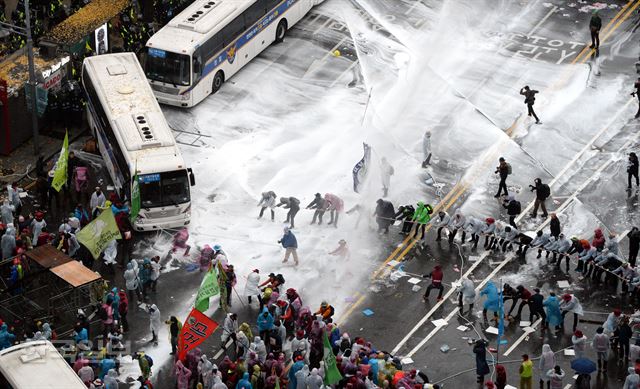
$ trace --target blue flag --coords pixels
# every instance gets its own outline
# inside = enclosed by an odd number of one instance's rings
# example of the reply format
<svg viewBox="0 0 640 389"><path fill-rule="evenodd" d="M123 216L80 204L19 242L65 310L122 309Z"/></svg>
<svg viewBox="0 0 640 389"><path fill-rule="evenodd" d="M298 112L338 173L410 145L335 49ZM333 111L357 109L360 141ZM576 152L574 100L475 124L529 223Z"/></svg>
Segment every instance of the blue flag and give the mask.
<svg viewBox="0 0 640 389"><path fill-rule="evenodd" d="M353 186L354 192L358 193L358 188L360 184L366 177L367 173L368 165L370 158L371 151L369 145L363 142L364 154L363 158L354 166L352 171L353 179Z"/></svg>
<svg viewBox="0 0 640 389"><path fill-rule="evenodd" d="M503 293L502 288L499 293L499 307L498 312L499 316L498 331L498 335L499 337L503 335L504 333L504 308Z"/></svg>

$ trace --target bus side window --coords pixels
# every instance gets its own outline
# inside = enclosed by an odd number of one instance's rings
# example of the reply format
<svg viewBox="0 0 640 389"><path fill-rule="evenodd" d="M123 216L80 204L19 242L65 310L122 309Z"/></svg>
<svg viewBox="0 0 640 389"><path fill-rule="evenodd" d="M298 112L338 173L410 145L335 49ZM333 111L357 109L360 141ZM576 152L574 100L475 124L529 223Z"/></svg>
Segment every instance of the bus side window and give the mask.
<svg viewBox="0 0 640 389"><path fill-rule="evenodd" d="M259 0L253 4L244 12L245 20L245 24L248 29L251 26L266 14L267 9L265 0Z"/></svg>
<svg viewBox="0 0 640 389"><path fill-rule="evenodd" d="M232 42L245 30L244 15L241 14L232 21L222 29L222 37L225 46Z"/></svg>
<svg viewBox="0 0 640 389"><path fill-rule="evenodd" d="M283 1L281 0L266 0L267 9L269 10L269 11L273 9L279 4Z"/></svg>
<svg viewBox="0 0 640 389"><path fill-rule="evenodd" d="M198 80L201 77L202 73L202 64L201 55L199 51L193 54L193 64L194 80Z"/></svg>

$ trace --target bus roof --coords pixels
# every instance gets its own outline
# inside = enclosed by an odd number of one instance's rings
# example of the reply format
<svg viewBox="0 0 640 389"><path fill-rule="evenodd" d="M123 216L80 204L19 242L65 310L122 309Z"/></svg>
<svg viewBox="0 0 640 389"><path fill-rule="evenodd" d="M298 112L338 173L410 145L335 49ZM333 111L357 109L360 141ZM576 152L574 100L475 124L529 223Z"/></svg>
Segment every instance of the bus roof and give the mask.
<svg viewBox="0 0 640 389"><path fill-rule="evenodd" d="M18 389L58 389L62 388L69 389L86 389L86 386L54 346L49 341L33 341L19 344L0 351L0 372L12 387Z"/></svg>
<svg viewBox="0 0 640 389"><path fill-rule="evenodd" d="M90 77L110 122L131 171L136 167L140 174L185 169L185 165L174 138L137 58L134 53L116 53L89 57L85 58L83 66Z"/></svg>
<svg viewBox="0 0 640 389"><path fill-rule="evenodd" d="M230 21L253 4L257 0L196 0L182 12L175 17L148 40L147 46L157 48L176 53L190 54L209 37L216 33L225 25L224 21Z"/></svg>

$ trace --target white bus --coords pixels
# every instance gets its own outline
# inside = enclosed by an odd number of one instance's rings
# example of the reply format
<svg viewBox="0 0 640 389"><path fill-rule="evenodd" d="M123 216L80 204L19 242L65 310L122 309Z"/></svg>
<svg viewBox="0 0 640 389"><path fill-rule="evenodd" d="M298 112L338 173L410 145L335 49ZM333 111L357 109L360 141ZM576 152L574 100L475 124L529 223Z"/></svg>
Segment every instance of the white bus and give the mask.
<svg viewBox="0 0 640 389"><path fill-rule="evenodd" d="M150 38L146 45L147 49L143 59L146 75L159 102L165 104L183 107L195 106L210 94L218 91L222 84L273 42L281 42L284 38L286 31L306 15L311 8L325 0L197 0Z"/></svg>
<svg viewBox="0 0 640 389"><path fill-rule="evenodd" d="M141 204L140 214L133 224L134 230L145 231L186 226L190 221L191 206L190 189L195 183L193 172L186 166L170 129L135 54L131 53L119 53L88 57L84 60L82 72L82 83L87 96L88 115L90 127L98 142L98 146L110 175L121 197L129 199L133 177L138 173Z"/></svg>
<svg viewBox="0 0 640 389"><path fill-rule="evenodd" d="M19 344L0 351L0 388L15 389L86 389L87 387L54 346L49 341L33 341Z"/></svg>

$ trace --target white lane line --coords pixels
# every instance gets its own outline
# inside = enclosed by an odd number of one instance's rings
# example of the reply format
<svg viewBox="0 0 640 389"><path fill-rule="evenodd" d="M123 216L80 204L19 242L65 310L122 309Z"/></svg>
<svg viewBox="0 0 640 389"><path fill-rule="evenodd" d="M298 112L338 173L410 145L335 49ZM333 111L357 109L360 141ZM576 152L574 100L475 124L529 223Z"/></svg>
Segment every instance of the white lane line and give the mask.
<svg viewBox="0 0 640 389"><path fill-rule="evenodd" d="M343 37L339 42L324 55L321 59L313 61L304 75L303 78L307 76L308 74L312 73L321 67L321 66L330 55L333 55L334 51L340 47L347 39L347 37Z"/></svg>
<svg viewBox="0 0 640 389"><path fill-rule="evenodd" d="M311 34L315 35L317 34L326 27L329 23L333 21L333 18L327 16L327 20L318 28Z"/></svg>
<svg viewBox="0 0 640 389"><path fill-rule="evenodd" d="M539 27L559 8L556 6L554 6L546 15L543 19L539 22L526 34L529 39Z"/></svg>
<svg viewBox="0 0 640 389"><path fill-rule="evenodd" d="M422 5L422 1L420 0L416 0L414 4L405 12L405 15L409 15L413 9L415 9L418 5Z"/></svg>
<svg viewBox="0 0 640 389"><path fill-rule="evenodd" d="M636 98L631 98L628 102L621 107L607 124L590 139L580 151L576 154L572 160L568 162L560 172L555 175L555 177L547 184L551 187L558 182L561 177L577 162L579 158L583 156L587 151L591 149L596 140L600 138L613 124L617 120L619 115L626 110L629 104L631 104ZM526 215L533 207L535 202L531 202L521 213L521 215Z"/></svg>
<svg viewBox="0 0 640 389"><path fill-rule="evenodd" d="M541 324L542 320L541 318L538 318L536 322L531 326L529 327L533 330L529 331L525 331L513 344L503 355L508 356L512 351L516 349L519 344L531 334L535 332L537 327L537 326Z"/></svg>
<svg viewBox="0 0 640 389"><path fill-rule="evenodd" d="M226 349L227 348L233 343L233 340L229 339L226 344L224 348L220 348L218 352L214 355L213 360L215 361L219 359L221 355L225 352L225 347Z"/></svg>
<svg viewBox="0 0 640 389"><path fill-rule="evenodd" d="M572 388L572 384L567 384L564 388L564 389L568 389Z"/></svg>
<svg viewBox="0 0 640 389"><path fill-rule="evenodd" d="M359 64L359 60L356 60L331 83L329 87L332 88L333 88L338 81L347 73L352 70L355 66Z"/></svg>
<svg viewBox="0 0 640 389"><path fill-rule="evenodd" d="M392 355L399 351L399 350L418 329L428 320L445 301L455 292L456 288L451 287L444 296L442 301L435 304L427 313L406 335L394 348L391 353ZM466 277L487 257L489 252L485 250L481 255L475 262L467 271L462 277Z"/></svg>
<svg viewBox="0 0 640 389"><path fill-rule="evenodd" d="M406 355L403 357L411 357L425 345L442 327L437 327L433 330L417 345ZM481 288L493 277L508 263L516 256L505 259L500 265L495 268L493 272L480 283L476 288L476 292L480 291ZM448 322L458 313L459 308L457 306L444 320Z"/></svg>

